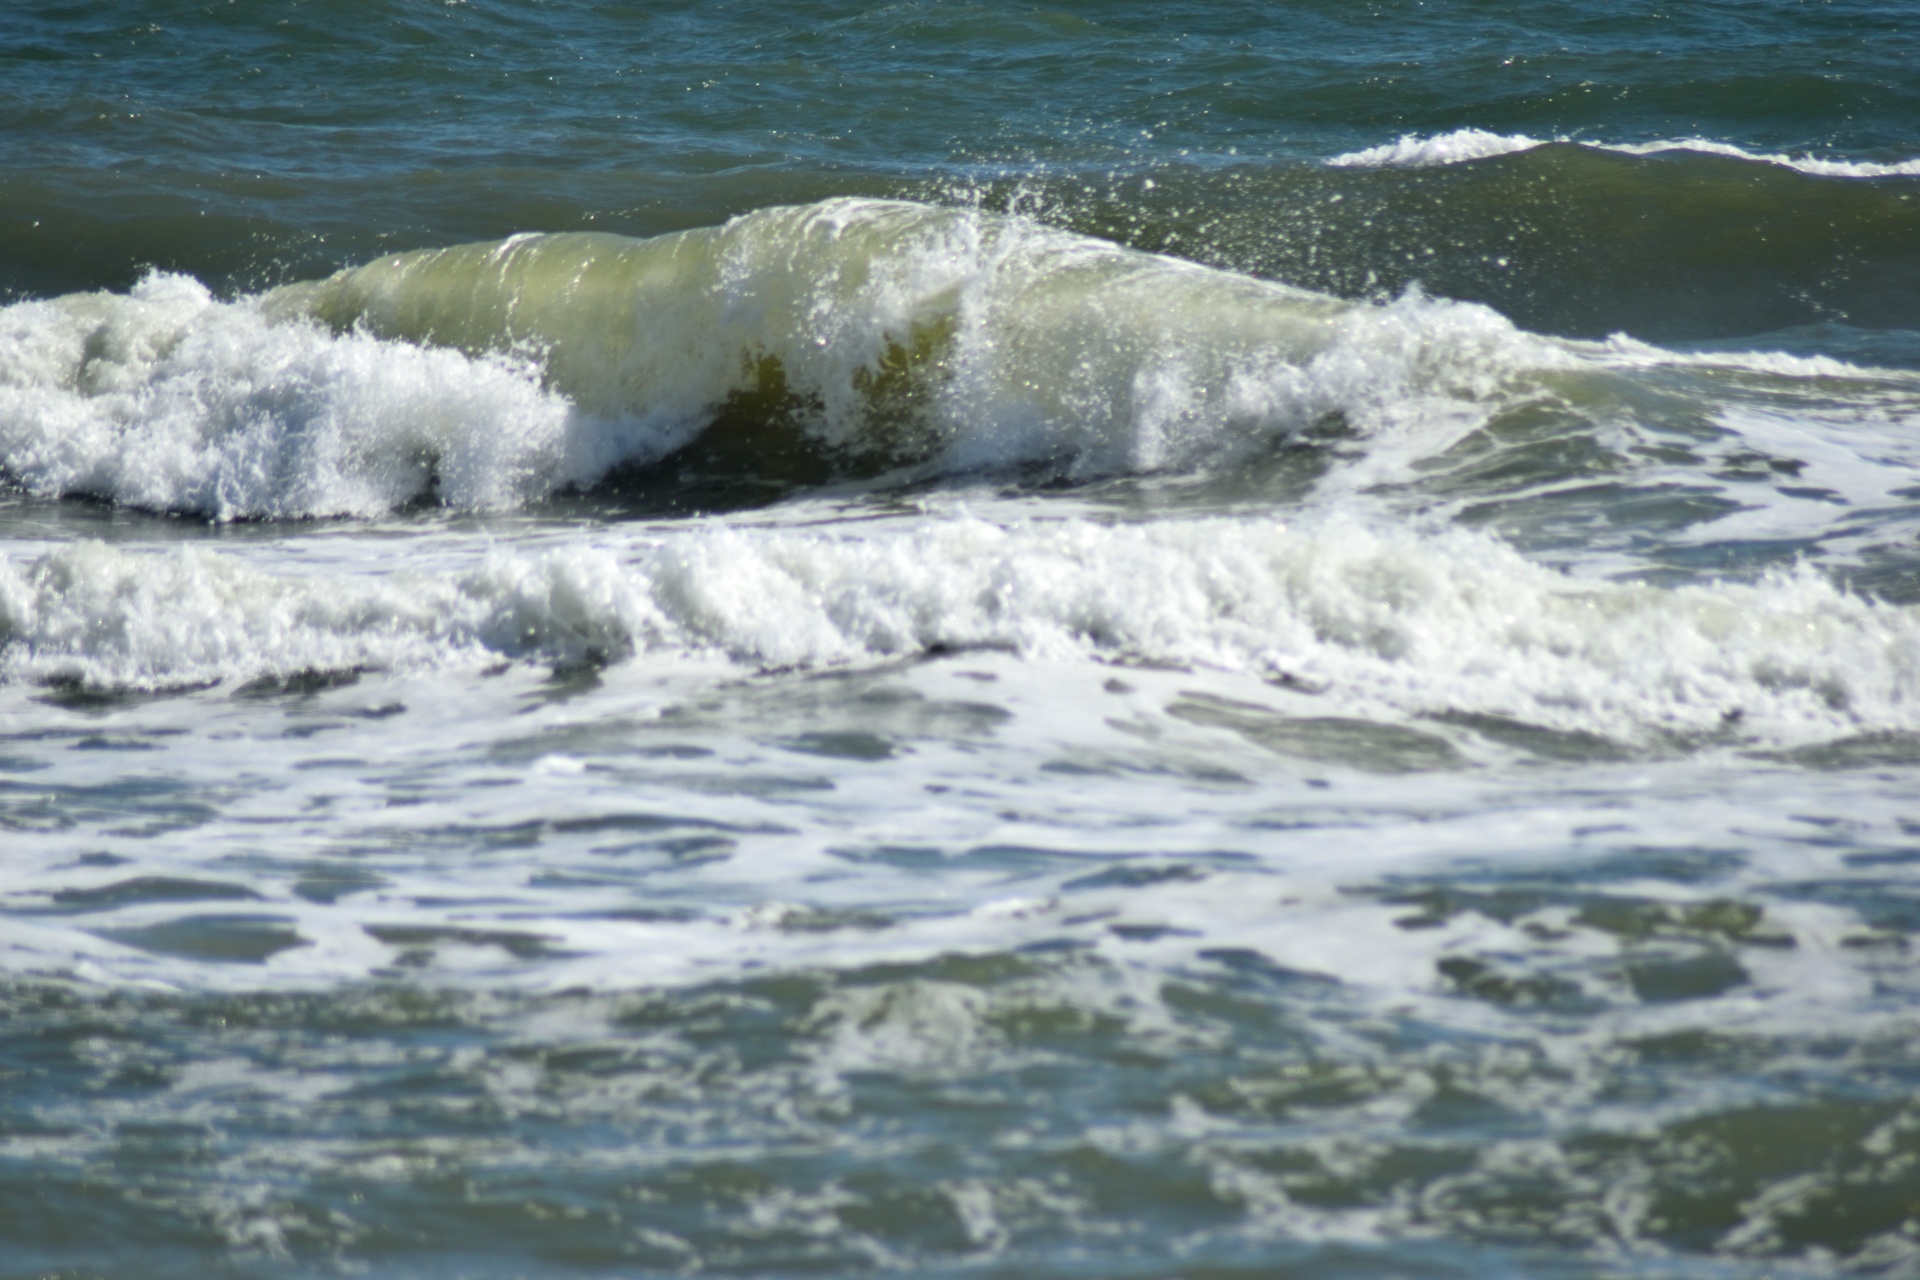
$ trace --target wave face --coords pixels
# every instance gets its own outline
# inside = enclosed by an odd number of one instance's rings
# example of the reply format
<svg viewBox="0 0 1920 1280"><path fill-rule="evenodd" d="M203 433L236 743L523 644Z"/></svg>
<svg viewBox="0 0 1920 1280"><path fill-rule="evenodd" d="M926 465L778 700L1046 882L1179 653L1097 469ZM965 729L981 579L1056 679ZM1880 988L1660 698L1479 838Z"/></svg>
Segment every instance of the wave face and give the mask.
<svg viewBox="0 0 1920 1280"><path fill-rule="evenodd" d="M549 382L588 413L635 422L643 450L676 448L732 401L790 414L814 445L877 465L934 461L940 469L969 470L1040 464L1073 478L1241 461L1336 413L1363 432L1383 427L1423 400L1474 403L1520 371L1566 363L1561 354L1482 309L1415 300L1398 307L1358 305L1008 218L899 202L839 200L756 212L719 227L635 243L598 235L539 236L395 256L277 296L269 304L393 337L479 351L538 351Z"/></svg>
<svg viewBox="0 0 1920 1280"><path fill-rule="evenodd" d="M597 482L615 467L650 465L700 438L704 452L735 473L811 479L905 467L926 475L1031 468L1072 479L1244 463L1328 422L1367 437L1422 420L1477 423L1538 371L1575 363L1567 353L1474 306L1408 297L1392 305L1352 304L1003 217L893 202L846 199L748 214L723 226L640 241L599 234L538 235L396 256L259 297L219 303L191 279L154 275L128 295L92 294L14 305L0 316L0 468L35 494L87 496L216 518L366 515L428 499L470 510L504 507Z"/></svg>
<svg viewBox="0 0 1920 1280"><path fill-rule="evenodd" d="M1008 650L1034 659L1185 665L1253 674L1311 694L1317 708L1389 723L1466 717L1551 734L1587 735L1656 754L1714 744L1786 749L1867 734L1920 733L1920 611L1848 596L1812 572L1781 574L1758 583L1671 588L1570 580L1478 535L1380 535L1355 526L1295 532L1269 520L1204 520L1117 527L1076 521L1008 527L964 518L856 538L734 531L682 534L650 547L493 554L471 570L365 579L268 575L220 553L135 554L85 542L25 560L0 560L0 676L13 680L151 689L357 669L473 668L504 657L572 666L642 655L718 655L749 670L819 669L967 650Z"/></svg>

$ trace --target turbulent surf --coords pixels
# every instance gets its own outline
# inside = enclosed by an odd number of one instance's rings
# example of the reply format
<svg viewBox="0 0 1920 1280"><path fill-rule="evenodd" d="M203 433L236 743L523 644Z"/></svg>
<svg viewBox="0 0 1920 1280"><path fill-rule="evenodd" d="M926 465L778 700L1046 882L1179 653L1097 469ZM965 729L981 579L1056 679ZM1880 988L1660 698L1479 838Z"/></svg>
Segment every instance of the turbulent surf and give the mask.
<svg viewBox="0 0 1920 1280"><path fill-rule="evenodd" d="M1920 1261L1920 141L1914 24L1873 0L1709 6L1170 4L419 5L359 0L279 11L147 0L94 13L30 2L0 14L0 1273L0 1278L988 1275L1098 1278L1909 1275Z"/></svg>

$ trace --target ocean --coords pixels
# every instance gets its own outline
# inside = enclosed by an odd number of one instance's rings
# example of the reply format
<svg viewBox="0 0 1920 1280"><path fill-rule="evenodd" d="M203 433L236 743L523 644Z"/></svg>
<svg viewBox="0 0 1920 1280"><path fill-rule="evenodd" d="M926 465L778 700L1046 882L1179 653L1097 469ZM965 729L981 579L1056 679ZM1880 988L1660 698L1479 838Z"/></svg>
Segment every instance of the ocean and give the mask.
<svg viewBox="0 0 1920 1280"><path fill-rule="evenodd" d="M0 1280L911 1276L1111 1279L1920 1276L1920 11L1908 0L1535 0L637 3L525 0L12 0L0 14Z"/></svg>

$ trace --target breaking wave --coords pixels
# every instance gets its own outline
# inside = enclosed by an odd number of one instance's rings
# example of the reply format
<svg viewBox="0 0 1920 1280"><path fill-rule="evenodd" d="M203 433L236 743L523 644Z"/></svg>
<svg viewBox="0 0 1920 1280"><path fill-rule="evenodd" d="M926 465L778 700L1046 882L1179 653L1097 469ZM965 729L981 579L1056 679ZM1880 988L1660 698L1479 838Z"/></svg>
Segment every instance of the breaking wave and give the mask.
<svg viewBox="0 0 1920 1280"><path fill-rule="evenodd" d="M1391 304L1347 302L1009 218L898 202L844 199L748 214L724 225L639 241L605 234L540 235L398 255L265 295L221 302L190 277L153 274L127 295L96 293L23 303L0 310L0 471L31 493L90 497L219 519L370 515L426 500L469 510L509 507L600 481L616 468L649 466L697 441L744 474L947 474L1027 467L1068 478L1200 468L1254 457L1329 419L1363 437L1424 430L1441 446L1518 396L1541 371L1580 363L1561 345L1521 332L1488 308L1409 295Z"/></svg>

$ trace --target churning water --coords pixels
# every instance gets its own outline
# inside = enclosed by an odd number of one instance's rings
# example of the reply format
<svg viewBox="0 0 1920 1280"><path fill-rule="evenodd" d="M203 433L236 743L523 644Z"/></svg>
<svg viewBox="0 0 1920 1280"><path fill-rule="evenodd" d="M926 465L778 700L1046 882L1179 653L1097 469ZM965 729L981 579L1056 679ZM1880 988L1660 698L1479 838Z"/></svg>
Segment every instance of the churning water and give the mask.
<svg viewBox="0 0 1920 1280"><path fill-rule="evenodd" d="M0 1277L1153 1276L1759 1276L1920 1273L1920 25L1906 4L1371 3L597 5L353 0L277 8L148 0L104 8L22 2L0 18L0 1054Z"/></svg>

